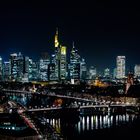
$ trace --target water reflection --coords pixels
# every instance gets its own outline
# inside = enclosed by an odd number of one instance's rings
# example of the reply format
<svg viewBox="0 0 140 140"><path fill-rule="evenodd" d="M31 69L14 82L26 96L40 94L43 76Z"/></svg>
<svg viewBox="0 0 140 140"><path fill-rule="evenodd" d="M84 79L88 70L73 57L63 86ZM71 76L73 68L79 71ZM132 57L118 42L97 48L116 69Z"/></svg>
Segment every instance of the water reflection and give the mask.
<svg viewBox="0 0 140 140"><path fill-rule="evenodd" d="M100 129L108 128L120 125L125 124L129 122L131 122L138 117L134 115L123 114L125 115L109 115L111 116L105 115L101 115L85 116L81 116L78 122L76 123L66 123L66 122L64 123L60 118L54 119L46 119L47 123L48 123L54 127L58 132L64 133L65 132L66 134L66 129L71 130L70 132L72 132L73 130L73 132L81 134L82 132L87 131L95 130Z"/></svg>

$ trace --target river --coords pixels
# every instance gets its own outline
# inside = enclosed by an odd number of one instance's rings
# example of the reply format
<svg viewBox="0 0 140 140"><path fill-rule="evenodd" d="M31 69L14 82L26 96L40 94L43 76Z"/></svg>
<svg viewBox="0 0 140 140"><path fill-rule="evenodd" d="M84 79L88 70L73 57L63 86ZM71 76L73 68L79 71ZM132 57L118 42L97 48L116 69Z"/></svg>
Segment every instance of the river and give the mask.
<svg viewBox="0 0 140 140"><path fill-rule="evenodd" d="M140 125L139 116L132 114L111 115L81 115L77 118L73 117L73 113L71 116L71 120L68 120L70 121L64 119L55 117L56 118L51 118L44 115L38 114L38 116L37 117L34 113L36 119L39 123L39 127L40 127L44 129L43 132L47 134L48 133L45 126L48 124L53 127L55 131L59 134L63 136L64 140L71 140L80 139L91 140L95 138L106 138L104 139L117 138L123 137L127 138L127 137L139 135L139 133L135 132L140 128L138 128Z"/></svg>

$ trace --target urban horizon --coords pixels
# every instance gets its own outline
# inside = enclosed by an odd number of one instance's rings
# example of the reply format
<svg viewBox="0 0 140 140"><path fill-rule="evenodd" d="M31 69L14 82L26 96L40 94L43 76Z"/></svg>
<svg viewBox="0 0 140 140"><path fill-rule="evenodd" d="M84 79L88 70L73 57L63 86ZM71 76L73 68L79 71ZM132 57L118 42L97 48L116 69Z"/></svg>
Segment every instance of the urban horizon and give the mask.
<svg viewBox="0 0 140 140"><path fill-rule="evenodd" d="M94 79L97 77L104 77L113 79L117 78L120 79L126 77L129 72L133 73L136 77L140 77L140 65L138 64L133 67L133 68L129 66L126 62L126 56L116 56L116 61L114 58L114 62L116 66L112 69L107 66L104 69L100 70L95 66L87 64L86 61L85 57L80 55L78 50L75 46L74 41L71 48L71 52L67 47L67 44L66 46L62 45L64 43L63 42L59 40L60 36L59 33L58 28L56 28L56 32L54 36L54 43L53 52L54 53L50 54L47 52L42 52L39 58L35 60L30 57L31 56L26 56L20 52L17 53L17 52L10 54L9 59L9 61L3 61L3 59L1 56L0 63L1 74L3 78L5 74L7 74L7 69L9 69L9 73L7 76L11 77L12 73L14 73L13 75L14 77L18 75L21 76L24 74L27 74L29 78L30 76L30 72L33 68L36 78L34 78L34 80L38 80L45 81L53 80L80 79L84 79L82 80L89 79ZM51 73L54 73L54 75L52 74L52 79L50 78L51 79L47 78L51 75ZM7 63L9 66L9 68L7 68ZM21 66L20 63L24 63ZM34 65L35 66L30 66L30 65ZM35 71L36 68L36 73Z"/></svg>
<svg viewBox="0 0 140 140"><path fill-rule="evenodd" d="M90 63L86 63L88 69L92 66L96 68L97 70L98 68L99 73L102 73L103 74L104 69L108 68L111 69L113 74L113 70L116 66L116 60L117 56L125 56L127 61L125 62L127 62L126 69L127 74L129 71L134 72L134 69L135 65L139 65L140 63L138 60L136 61L133 60L133 64L130 58L129 60L130 57L129 57L123 53L118 53L118 55L114 55L113 58L115 59L110 59L113 57L110 57L107 63L109 64L105 66L104 62L102 60L102 64L98 65L100 64L95 63L98 59L98 57L94 58L94 57L92 58L91 56L90 61L87 56L88 55L86 55L82 52L81 52L79 44L81 44L82 43L77 44L78 41L71 41L71 46L70 44L62 43L65 42L62 38L62 36L60 37L60 34L59 37L60 39L61 37L61 40L59 40L62 44L60 45L63 45L67 47L67 59L70 55L69 51L70 52L73 46L73 43L76 44L75 46L78 51L79 55L88 62ZM41 57L41 54L44 53L48 53L48 56L51 57L51 56L54 52L54 45L55 47L54 42L53 37L51 37L51 41L52 39L53 41L50 42L52 43L50 47L47 48L49 49L42 49L44 50L37 53L32 51L33 52L29 53L26 50L25 52L26 48L26 46L24 51L24 47L21 49L17 48L17 49L14 47L10 47L10 50L9 48L8 52L0 54L1 58L2 56L3 62L4 62L8 61L9 54L17 53L21 52L21 53L26 55L24 56L29 56L29 58L30 58L37 62ZM68 59L68 63L69 61L71 59ZM103 58L100 59L104 60ZM131 61L131 63L128 62ZM34 49L36 49L35 47ZM96 54L96 51L95 52Z"/></svg>

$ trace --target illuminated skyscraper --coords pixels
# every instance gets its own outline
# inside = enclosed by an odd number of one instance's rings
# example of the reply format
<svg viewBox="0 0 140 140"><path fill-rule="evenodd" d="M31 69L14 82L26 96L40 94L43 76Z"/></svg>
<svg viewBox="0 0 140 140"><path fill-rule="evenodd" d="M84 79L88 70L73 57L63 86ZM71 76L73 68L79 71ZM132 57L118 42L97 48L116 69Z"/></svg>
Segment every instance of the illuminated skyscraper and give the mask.
<svg viewBox="0 0 140 140"><path fill-rule="evenodd" d="M3 80L5 81L9 81L10 79L10 62L4 62L3 65Z"/></svg>
<svg viewBox="0 0 140 140"><path fill-rule="evenodd" d="M44 81L48 81L48 69L50 62L50 60L47 53L45 53L41 58L39 61L39 80Z"/></svg>
<svg viewBox="0 0 140 140"><path fill-rule="evenodd" d="M33 76L32 74L32 70L33 60L31 59L29 59L29 63L28 74L29 81L32 81L33 77L32 79Z"/></svg>
<svg viewBox="0 0 140 140"><path fill-rule="evenodd" d="M11 54L10 57L10 79L13 81L20 81L18 82L24 81L28 81L29 67L29 57L25 56L24 56L19 52L18 54L16 53Z"/></svg>
<svg viewBox="0 0 140 140"><path fill-rule="evenodd" d="M117 63L117 78L120 79L125 77L125 58L126 60L125 56L117 56L117 61L116 59Z"/></svg>
<svg viewBox="0 0 140 140"><path fill-rule="evenodd" d="M19 81L21 81L24 76L25 70L25 57L19 52L16 59L17 59L17 76L16 80Z"/></svg>
<svg viewBox="0 0 140 140"><path fill-rule="evenodd" d="M56 65L56 58L55 54L52 54L51 57L51 61L48 68L48 79L52 81L55 81L56 79L56 71L55 67L56 69L55 63Z"/></svg>
<svg viewBox="0 0 140 140"><path fill-rule="evenodd" d="M53 78L58 81L63 80L65 80L67 75L67 69L66 54L67 54L66 51L66 47L61 45L60 44L58 38L58 28L56 31L54 43L55 49L55 53L53 58L52 59L52 65L50 65L50 71L51 77L50 75L51 80ZM54 78L53 71L55 68L55 78ZM55 63L55 67L54 66Z"/></svg>
<svg viewBox="0 0 140 140"><path fill-rule="evenodd" d="M87 76L87 69L85 59L82 59L80 63L80 79L85 80Z"/></svg>
<svg viewBox="0 0 140 140"><path fill-rule="evenodd" d="M89 69L89 79L91 79L91 80L96 78L97 74L97 71L95 67L91 66Z"/></svg>
<svg viewBox="0 0 140 140"><path fill-rule="evenodd" d="M75 49L74 42L73 45L70 55L70 79L80 79L80 55L79 55L77 50Z"/></svg>
<svg viewBox="0 0 140 140"><path fill-rule="evenodd" d="M55 47L55 52L53 61L55 65L55 80L60 80L60 47L58 39L58 28L56 31L54 43Z"/></svg>
<svg viewBox="0 0 140 140"><path fill-rule="evenodd" d="M56 48L59 47L58 34L58 29L57 27L56 32L54 42Z"/></svg>
<svg viewBox="0 0 140 140"><path fill-rule="evenodd" d="M66 54L67 54L66 51L66 46L60 46L60 70L59 68L60 74L60 80L65 80L67 75L67 67Z"/></svg>
<svg viewBox="0 0 140 140"><path fill-rule="evenodd" d="M110 69L108 68L107 67L104 71L104 77L110 77Z"/></svg>
<svg viewBox="0 0 140 140"><path fill-rule="evenodd" d="M15 53L11 54L10 55L10 79L13 81L17 80L18 72L18 63L17 54Z"/></svg>
<svg viewBox="0 0 140 140"><path fill-rule="evenodd" d="M24 70L24 74L28 75L29 78L29 58L30 57L26 56L24 58L24 68L25 66Z"/></svg>
<svg viewBox="0 0 140 140"><path fill-rule="evenodd" d="M113 71L113 78L116 79L117 75L117 68L114 68Z"/></svg>
<svg viewBox="0 0 140 140"><path fill-rule="evenodd" d="M31 81L38 81L39 77L39 72L38 63L33 61L32 60L31 69Z"/></svg>
<svg viewBox="0 0 140 140"><path fill-rule="evenodd" d="M140 65L135 65L134 70L134 74L136 77L140 77Z"/></svg>

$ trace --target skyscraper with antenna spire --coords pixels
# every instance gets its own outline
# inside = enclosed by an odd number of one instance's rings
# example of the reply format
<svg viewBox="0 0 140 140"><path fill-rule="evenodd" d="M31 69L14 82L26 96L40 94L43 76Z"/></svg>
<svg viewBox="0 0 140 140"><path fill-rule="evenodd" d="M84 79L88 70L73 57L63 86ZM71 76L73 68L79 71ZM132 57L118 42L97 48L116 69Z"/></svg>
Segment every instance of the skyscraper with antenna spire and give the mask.
<svg viewBox="0 0 140 140"><path fill-rule="evenodd" d="M67 68L66 55L67 54L66 51L66 46L64 46L59 43L59 39L58 28L56 28L56 32L54 41L55 51L55 59L54 64L55 62L55 79L59 81L61 80L65 80L66 78L67 69L65 68Z"/></svg>
<svg viewBox="0 0 140 140"><path fill-rule="evenodd" d="M59 75L61 74L59 74L60 60L60 50L58 38L58 28L56 28L56 31L54 40L55 54L54 53L55 57L54 59L55 69L55 80L59 80Z"/></svg>
<svg viewBox="0 0 140 140"><path fill-rule="evenodd" d="M72 49L70 55L70 79L80 79L80 55L79 55L77 50L75 49L75 45L73 41L73 43L72 46L73 44Z"/></svg>
<svg viewBox="0 0 140 140"><path fill-rule="evenodd" d="M56 28L56 32L54 42L56 49L59 45L58 36L58 28Z"/></svg>

